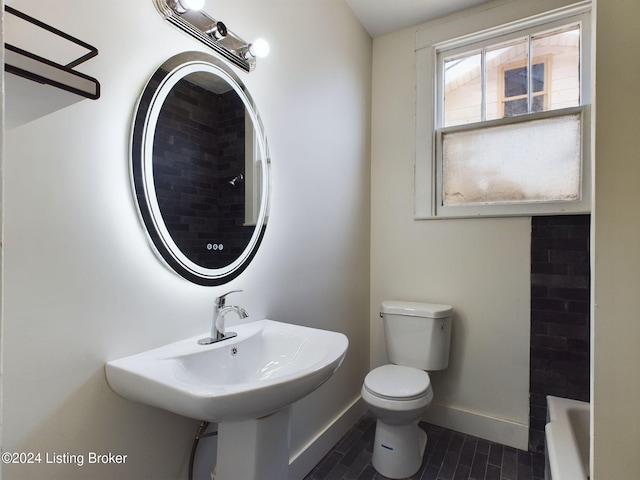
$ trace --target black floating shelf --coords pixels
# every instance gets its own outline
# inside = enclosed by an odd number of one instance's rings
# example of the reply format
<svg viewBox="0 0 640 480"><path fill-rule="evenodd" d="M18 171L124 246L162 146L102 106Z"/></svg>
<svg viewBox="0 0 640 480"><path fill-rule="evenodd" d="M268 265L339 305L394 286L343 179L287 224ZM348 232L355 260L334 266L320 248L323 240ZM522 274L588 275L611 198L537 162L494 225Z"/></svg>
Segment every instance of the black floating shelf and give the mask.
<svg viewBox="0 0 640 480"><path fill-rule="evenodd" d="M5 4L5 11L52 33L88 50L86 54L65 65L62 65L5 42L5 71L42 84L48 84L66 91L91 99L98 99L100 95L100 83L94 78L76 71L72 68L98 55L98 49L86 43L17 10Z"/></svg>

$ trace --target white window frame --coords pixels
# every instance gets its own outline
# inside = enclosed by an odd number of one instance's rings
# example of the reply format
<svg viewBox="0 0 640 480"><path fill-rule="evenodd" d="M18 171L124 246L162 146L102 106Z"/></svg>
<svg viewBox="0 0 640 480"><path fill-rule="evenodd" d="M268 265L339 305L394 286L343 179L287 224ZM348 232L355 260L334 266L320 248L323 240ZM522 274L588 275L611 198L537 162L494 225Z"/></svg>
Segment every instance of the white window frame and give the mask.
<svg viewBox="0 0 640 480"><path fill-rule="evenodd" d="M527 0L521 0L509 3L493 2L456 16L452 20L428 25L416 33L416 153L415 176L415 219L457 218L587 213L591 211L591 128L589 104L592 98L592 76L591 1L553 0L549 2L531 2ZM438 158L438 128L441 114L437 97L440 89L436 88L438 80L438 52L453 49L486 41L497 41L521 31L537 28L544 30L547 25L562 23L580 22L582 31L581 48L581 107L575 107L582 112L582 171L580 200L561 202L525 202L462 206L443 206L440 174L441 162ZM516 117L510 117L499 122L515 123L532 119L532 114ZM544 116L563 115L563 110L543 112Z"/></svg>

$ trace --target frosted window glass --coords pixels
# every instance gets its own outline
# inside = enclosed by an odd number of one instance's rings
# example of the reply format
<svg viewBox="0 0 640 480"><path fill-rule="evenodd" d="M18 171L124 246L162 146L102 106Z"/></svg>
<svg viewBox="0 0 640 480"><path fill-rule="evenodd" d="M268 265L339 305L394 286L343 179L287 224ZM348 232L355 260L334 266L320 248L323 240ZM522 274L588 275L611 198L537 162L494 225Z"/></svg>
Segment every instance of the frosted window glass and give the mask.
<svg viewBox="0 0 640 480"><path fill-rule="evenodd" d="M563 201L580 200L581 146L581 114L563 116L466 131L442 133L442 159L443 204L447 206L463 205Z"/></svg>

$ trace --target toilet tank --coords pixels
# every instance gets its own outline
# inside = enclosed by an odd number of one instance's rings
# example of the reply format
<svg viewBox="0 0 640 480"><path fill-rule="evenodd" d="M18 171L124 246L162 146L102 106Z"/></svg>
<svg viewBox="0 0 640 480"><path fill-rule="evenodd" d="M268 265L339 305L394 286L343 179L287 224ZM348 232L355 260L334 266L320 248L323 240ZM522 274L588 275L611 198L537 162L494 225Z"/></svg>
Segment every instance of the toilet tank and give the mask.
<svg viewBox="0 0 640 480"><path fill-rule="evenodd" d="M450 344L452 316L453 308L448 305L425 303L394 301L384 301L381 305L380 315L383 319L387 351L390 362L399 365L407 366L429 371L442 370L448 367Z"/></svg>

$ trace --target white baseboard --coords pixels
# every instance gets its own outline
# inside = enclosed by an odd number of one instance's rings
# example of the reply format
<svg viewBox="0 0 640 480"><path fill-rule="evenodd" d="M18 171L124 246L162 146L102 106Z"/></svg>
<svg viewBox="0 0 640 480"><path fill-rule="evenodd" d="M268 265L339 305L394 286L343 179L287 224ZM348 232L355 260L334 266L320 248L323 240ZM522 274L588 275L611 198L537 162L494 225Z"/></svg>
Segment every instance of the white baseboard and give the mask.
<svg viewBox="0 0 640 480"><path fill-rule="evenodd" d="M528 425L475 412L459 409L454 407L432 404L423 417L423 421L459 432L475 436L523 450L528 450Z"/></svg>
<svg viewBox="0 0 640 480"><path fill-rule="evenodd" d="M288 480L302 480L342 438L358 421L366 411L367 408L359 395L322 430L304 446L296 452L291 455L288 476Z"/></svg>

